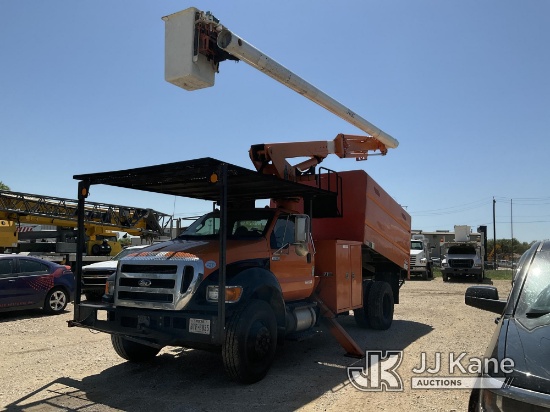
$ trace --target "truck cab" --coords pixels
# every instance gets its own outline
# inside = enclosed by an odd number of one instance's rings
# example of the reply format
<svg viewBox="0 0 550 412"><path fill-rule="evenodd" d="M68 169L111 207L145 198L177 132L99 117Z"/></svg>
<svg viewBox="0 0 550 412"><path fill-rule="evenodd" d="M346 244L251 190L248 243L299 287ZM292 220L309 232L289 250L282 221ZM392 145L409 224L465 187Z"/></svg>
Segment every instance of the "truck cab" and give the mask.
<svg viewBox="0 0 550 412"><path fill-rule="evenodd" d="M123 258L118 268L118 281L116 287L116 304L126 306L156 307L160 305L168 309L184 309L191 300L208 301L208 296L193 297L199 284L209 277L216 278L219 270L219 251L220 211L214 211L201 217L188 227L183 233L173 240L156 244L140 250ZM246 289L252 287L249 280L242 279L243 285L233 278L245 270L254 271L260 277L275 277L271 280L279 284L283 301L293 301L307 298L312 294L314 286L313 277L313 261L310 244L309 219L306 215L302 215L281 209L267 208L263 209L249 209L229 210L227 216L228 227L227 231L226 264L229 269L228 284L234 281L239 291L234 303L238 302L241 293L254 293ZM192 267L181 278L183 283L171 282L171 288L167 288L165 282L143 286L139 286L139 279L150 279L150 271L143 266L145 261L169 263L181 259L186 261L185 265ZM211 298L218 292L213 285L205 291ZM177 268L173 274L167 274L166 278L176 278Z"/></svg>
<svg viewBox="0 0 550 412"><path fill-rule="evenodd" d="M425 280L433 278L432 264L430 254L431 250L428 239L423 235L414 234L412 237L410 245L410 275L420 275Z"/></svg>
<svg viewBox="0 0 550 412"><path fill-rule="evenodd" d="M447 250L441 263L443 281L448 281L450 277L474 277L478 282L482 282L484 278L484 269L481 245L477 242L454 242L446 245Z"/></svg>

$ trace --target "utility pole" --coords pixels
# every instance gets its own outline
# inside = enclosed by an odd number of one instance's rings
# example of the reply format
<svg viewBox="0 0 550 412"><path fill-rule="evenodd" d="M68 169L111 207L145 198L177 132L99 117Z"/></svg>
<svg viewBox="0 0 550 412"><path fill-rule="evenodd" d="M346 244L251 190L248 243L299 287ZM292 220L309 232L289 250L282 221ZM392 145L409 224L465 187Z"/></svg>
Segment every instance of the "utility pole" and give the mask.
<svg viewBox="0 0 550 412"><path fill-rule="evenodd" d="M513 213L512 198L510 201L510 205L511 223L511 255L512 271L514 268L514 245L513 226Z"/></svg>
<svg viewBox="0 0 550 412"><path fill-rule="evenodd" d="M493 195L493 269L497 269L497 229L496 218L495 209L497 201L495 199Z"/></svg>

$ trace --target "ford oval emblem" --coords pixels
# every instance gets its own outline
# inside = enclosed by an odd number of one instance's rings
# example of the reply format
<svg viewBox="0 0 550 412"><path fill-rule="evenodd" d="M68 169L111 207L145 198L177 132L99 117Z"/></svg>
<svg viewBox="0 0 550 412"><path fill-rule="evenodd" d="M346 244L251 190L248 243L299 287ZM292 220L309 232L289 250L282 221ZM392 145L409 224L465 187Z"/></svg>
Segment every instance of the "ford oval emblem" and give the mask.
<svg viewBox="0 0 550 412"><path fill-rule="evenodd" d="M208 269L212 269L216 267L216 262L212 260L210 260L205 263L205 267Z"/></svg>
<svg viewBox="0 0 550 412"><path fill-rule="evenodd" d="M150 287L152 282L148 279L140 279L138 282L138 286L143 287Z"/></svg>

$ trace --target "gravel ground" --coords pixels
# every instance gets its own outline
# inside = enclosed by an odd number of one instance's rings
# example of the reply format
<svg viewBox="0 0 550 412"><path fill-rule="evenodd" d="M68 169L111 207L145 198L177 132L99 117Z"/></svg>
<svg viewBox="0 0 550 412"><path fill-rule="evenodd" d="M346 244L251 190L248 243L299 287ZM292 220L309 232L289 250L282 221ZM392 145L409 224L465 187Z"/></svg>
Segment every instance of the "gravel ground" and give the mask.
<svg viewBox="0 0 550 412"><path fill-rule="evenodd" d="M277 410L326 411L359 410L426 411L466 411L469 391L464 389L411 389L412 369L421 365L421 353L425 351L429 366L433 366L436 352L442 353L442 370L432 377L449 376L448 365L449 354L467 353L462 363L466 365L468 358L483 355L495 328L495 315L464 305L464 292L471 282L443 283L439 277L431 281L411 280L404 285L401 292L402 303L396 306L393 327L387 331L370 331L357 328L352 316L339 317L340 323L361 347L371 350L382 349L403 350L403 361L397 370L405 389L397 392L364 392L355 388L347 378L346 366L364 366L366 361L346 357L335 339L323 328L311 339L301 342L288 342L279 348L275 362L267 377L257 384L246 386L230 382L224 373L220 355L179 348L165 348L151 363L140 365L125 362L117 356L111 346L109 336L79 328L67 328L67 321L72 318L72 304L66 313L56 316L45 316L39 311L0 313L0 409L14 411L154 411ZM502 297L508 296L510 281L493 281Z"/></svg>

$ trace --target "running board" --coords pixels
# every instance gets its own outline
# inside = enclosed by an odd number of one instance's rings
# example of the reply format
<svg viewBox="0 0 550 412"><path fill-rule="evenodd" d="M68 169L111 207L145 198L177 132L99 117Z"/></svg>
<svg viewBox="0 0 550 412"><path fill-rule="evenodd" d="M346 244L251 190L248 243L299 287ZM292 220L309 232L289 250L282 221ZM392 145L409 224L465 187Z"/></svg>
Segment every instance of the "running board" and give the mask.
<svg viewBox="0 0 550 412"><path fill-rule="evenodd" d="M316 294L312 294L312 299L319 305L321 318L331 333L346 352L346 356L357 358L361 358L365 357L365 353L353 339L336 320L336 316Z"/></svg>

